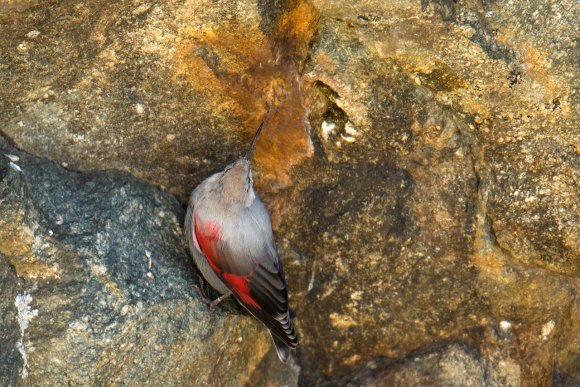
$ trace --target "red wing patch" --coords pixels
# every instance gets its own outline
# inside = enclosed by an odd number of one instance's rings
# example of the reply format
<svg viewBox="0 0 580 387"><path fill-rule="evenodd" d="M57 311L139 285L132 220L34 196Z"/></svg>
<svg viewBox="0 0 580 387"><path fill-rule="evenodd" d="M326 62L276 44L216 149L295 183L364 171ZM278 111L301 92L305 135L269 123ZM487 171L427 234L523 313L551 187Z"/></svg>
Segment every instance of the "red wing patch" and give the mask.
<svg viewBox="0 0 580 387"><path fill-rule="evenodd" d="M223 277L226 282L234 292L235 294L239 296L242 301L252 307L259 310L261 309L260 305L252 298L250 294L250 290L248 282L248 278L245 276L240 276L227 273L223 273Z"/></svg>
<svg viewBox="0 0 580 387"><path fill-rule="evenodd" d="M194 240L198 241L201 250L205 255L210 265L215 272L222 273L216 263L217 254L216 249L216 244L221 237L221 233L219 227L216 223L209 221L204 223L201 228L196 217L194 215L195 229L194 227L195 236Z"/></svg>
<svg viewBox="0 0 580 387"><path fill-rule="evenodd" d="M216 246L222 235L218 225L210 221L204 222L201 228L194 214L194 233L193 237L196 248L203 253L214 272L220 276L228 286L243 302L256 309L261 309L260 305L251 297L249 285L247 276L237 275L229 273L223 272L218 265L218 254Z"/></svg>

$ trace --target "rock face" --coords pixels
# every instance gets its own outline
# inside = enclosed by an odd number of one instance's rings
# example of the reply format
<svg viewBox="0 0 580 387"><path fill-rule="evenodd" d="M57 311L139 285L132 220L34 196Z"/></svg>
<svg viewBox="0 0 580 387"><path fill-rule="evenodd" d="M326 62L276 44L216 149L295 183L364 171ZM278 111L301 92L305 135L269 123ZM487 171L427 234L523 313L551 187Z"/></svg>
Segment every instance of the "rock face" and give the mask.
<svg viewBox="0 0 580 387"><path fill-rule="evenodd" d="M65 170L48 160L31 157L0 143L0 151L18 161L10 161L3 155L0 170L0 187L2 206L0 221L0 256L2 260L2 333L2 385L104 384L128 381L139 383L159 383L182 380L192 383L236 385L249 377L270 346L268 334L249 317L236 316L236 309L213 313L197 298L194 288L197 282L190 260L181 241L182 207L174 198L126 174L112 171L79 174Z"/></svg>
<svg viewBox="0 0 580 387"><path fill-rule="evenodd" d="M573 1L552 2L384 1L183 1L161 2L11 2L0 5L0 130L17 148L4 144L3 153L20 157L16 162L1 154L0 271L3 307L0 373L7 383L108 383L152 380L171 384L330 385L459 384L517 385L522 384L580 384L579 218L577 183L579 179L578 10ZM262 117L268 119L256 153L256 184L270 209L302 340L294 365L279 366L261 327L230 303L213 315L198 301L192 287L198 282L180 239L183 205L195 184L237 157ZM148 279L146 250L152 256L152 279Z"/></svg>
<svg viewBox="0 0 580 387"><path fill-rule="evenodd" d="M284 88L286 111L275 119L284 122L259 147L285 149L269 156L270 163L280 161L289 166L301 160L296 154L306 154L309 148L308 136L299 130L285 131L284 127L303 126L306 112L301 100L294 70L276 65L266 32L279 28L296 40L313 29L286 28L284 20L278 25L267 24L271 16L260 12L281 12L280 7L259 6L249 1L192 1L168 2L156 5L148 2L124 2L113 4L107 1L88 3L67 1L42 7L26 1L16 14L7 5L1 6L0 22L3 26L0 48L7 54L0 83L1 129L20 146L33 153L66 163L73 169L113 168L128 171L177 195L185 201L195 182L200 182L209 171L220 170L243 147L260 120L271 98ZM286 172L280 169L274 177L287 181ZM302 15L298 6L296 17Z"/></svg>

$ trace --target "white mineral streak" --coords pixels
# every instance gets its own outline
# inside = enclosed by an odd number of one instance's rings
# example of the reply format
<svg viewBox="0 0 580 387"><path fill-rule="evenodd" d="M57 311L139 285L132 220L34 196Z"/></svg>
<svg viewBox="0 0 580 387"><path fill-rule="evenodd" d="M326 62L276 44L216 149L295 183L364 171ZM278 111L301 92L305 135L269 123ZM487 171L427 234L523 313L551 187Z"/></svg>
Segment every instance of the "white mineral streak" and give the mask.
<svg viewBox="0 0 580 387"><path fill-rule="evenodd" d="M323 139L327 140L328 139L330 134L333 132L336 127L336 125L335 124L331 122L323 121L321 126L322 134Z"/></svg>
<svg viewBox="0 0 580 387"><path fill-rule="evenodd" d="M508 321L506 320L504 320L500 322L500 329L505 332L508 332L506 331L510 330L512 324Z"/></svg>
<svg viewBox="0 0 580 387"><path fill-rule="evenodd" d="M548 337L552 332L555 326L555 322L552 320L550 320L550 321L542 325L542 330L541 335L543 340L547 340Z"/></svg>
<svg viewBox="0 0 580 387"><path fill-rule="evenodd" d="M18 322L20 326L21 332L20 338L16 344L16 346L22 356L23 364L21 376L24 380L28 375L28 359L25 345L24 344L24 333L32 319L38 315L38 309L32 309L30 305L32 298L31 294L27 292L23 294L17 294L15 303L18 313Z"/></svg>
<svg viewBox="0 0 580 387"><path fill-rule="evenodd" d="M9 162L9 167L14 170L20 172L22 172L22 170L20 166L12 161Z"/></svg>

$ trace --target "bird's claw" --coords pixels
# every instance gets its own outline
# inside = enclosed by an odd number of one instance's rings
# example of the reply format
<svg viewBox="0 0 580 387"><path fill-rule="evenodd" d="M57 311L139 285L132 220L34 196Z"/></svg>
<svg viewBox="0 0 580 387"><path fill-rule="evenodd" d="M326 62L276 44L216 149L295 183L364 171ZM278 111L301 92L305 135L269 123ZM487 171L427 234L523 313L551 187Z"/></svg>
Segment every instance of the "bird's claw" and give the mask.
<svg viewBox="0 0 580 387"><path fill-rule="evenodd" d="M198 296L205 304L209 305L212 301L210 298L208 290L206 286L206 284L202 277L198 274L199 285L197 286L194 285L195 290Z"/></svg>
<svg viewBox="0 0 580 387"><path fill-rule="evenodd" d="M226 293L215 299L211 300L208 289L204 280L199 274L198 276L199 282L199 286L195 286L195 290L202 302L209 306L210 310L214 310L220 302L231 295L231 293Z"/></svg>
<svg viewBox="0 0 580 387"><path fill-rule="evenodd" d="M214 310L219 303L230 296L231 294L232 293L227 293L222 295L216 299L212 301L208 304L211 310Z"/></svg>
<svg viewBox="0 0 580 387"><path fill-rule="evenodd" d="M208 305L212 302L205 294L205 292L202 288L201 286L195 286L194 284L194 289L199 299L203 302Z"/></svg>

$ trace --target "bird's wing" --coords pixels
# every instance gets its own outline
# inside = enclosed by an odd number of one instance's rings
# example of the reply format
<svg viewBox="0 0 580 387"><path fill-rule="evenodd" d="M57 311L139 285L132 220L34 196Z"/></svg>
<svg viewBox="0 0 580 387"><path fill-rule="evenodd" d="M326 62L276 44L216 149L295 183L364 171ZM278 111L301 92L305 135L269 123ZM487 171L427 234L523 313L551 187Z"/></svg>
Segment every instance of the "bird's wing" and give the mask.
<svg viewBox="0 0 580 387"><path fill-rule="evenodd" d="M235 225L224 222L220 223L194 216L194 232L199 248L204 254L213 270L246 309L267 326L270 330L290 347L294 348L297 344L297 336L289 313L287 287L276 250L268 215L261 202L254 207L253 205L242 218L237 220Z"/></svg>

